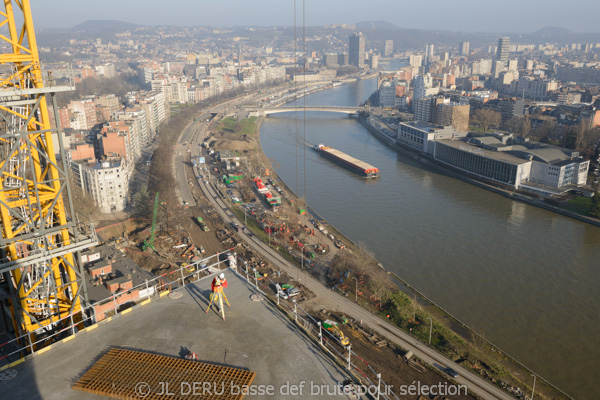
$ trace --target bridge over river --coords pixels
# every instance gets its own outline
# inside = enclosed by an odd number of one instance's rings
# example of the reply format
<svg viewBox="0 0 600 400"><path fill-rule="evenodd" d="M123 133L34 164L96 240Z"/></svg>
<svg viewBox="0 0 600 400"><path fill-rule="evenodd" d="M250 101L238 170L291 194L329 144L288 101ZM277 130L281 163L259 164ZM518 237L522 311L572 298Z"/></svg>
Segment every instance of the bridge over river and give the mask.
<svg viewBox="0 0 600 400"><path fill-rule="evenodd" d="M290 112L299 112L303 111L312 112L316 111L323 112L334 112L348 114L355 114L359 111L363 109L362 107L352 107L330 106L307 106L305 107L301 106L293 107L282 107L268 108L252 109L248 109L249 112L256 112L260 116L265 116L271 114Z"/></svg>

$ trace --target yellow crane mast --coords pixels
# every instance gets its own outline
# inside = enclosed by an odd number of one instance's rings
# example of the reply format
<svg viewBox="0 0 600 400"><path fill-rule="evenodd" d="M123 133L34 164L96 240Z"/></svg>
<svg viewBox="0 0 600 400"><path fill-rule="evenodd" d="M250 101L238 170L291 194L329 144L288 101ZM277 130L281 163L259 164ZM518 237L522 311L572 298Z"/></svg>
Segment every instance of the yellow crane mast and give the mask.
<svg viewBox="0 0 600 400"><path fill-rule="evenodd" d="M62 68L55 74L40 64L29 0L4 0L4 12L0 11L0 225L2 232L0 240L0 305L9 304L16 336L21 337L20 343L31 348L44 346L43 338L56 331L74 332L81 317L82 302L85 292L85 284L79 264L73 255L97 243L93 228L84 233L77 226L68 183L68 168L59 131L51 126L47 101L51 100L57 127L59 122L55 96L57 92L74 90L73 75L69 68ZM57 162L53 134L58 138L61 162Z"/></svg>

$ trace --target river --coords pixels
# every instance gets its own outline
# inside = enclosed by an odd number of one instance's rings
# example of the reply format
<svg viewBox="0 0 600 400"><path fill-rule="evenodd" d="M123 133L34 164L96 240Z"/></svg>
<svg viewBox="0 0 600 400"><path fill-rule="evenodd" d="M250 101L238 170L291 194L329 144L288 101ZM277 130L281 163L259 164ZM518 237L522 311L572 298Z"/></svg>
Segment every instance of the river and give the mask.
<svg viewBox="0 0 600 400"><path fill-rule="evenodd" d="M307 203L329 222L353 241L364 243L384 265L508 353L577 399L594 399L600 392L595 385L600 367L600 352L597 341L600 333L600 269L600 228L593 226L495 194L445 175L389 148L374 137L359 123L343 114L307 112L304 126L303 112L277 114L265 118L260 132L263 149L286 184L302 196L305 189ZM369 79L319 92L298 100L298 105L359 106L376 88L376 79ZM376 180L366 180L320 156L302 143L323 143L378 167L382 176Z"/></svg>

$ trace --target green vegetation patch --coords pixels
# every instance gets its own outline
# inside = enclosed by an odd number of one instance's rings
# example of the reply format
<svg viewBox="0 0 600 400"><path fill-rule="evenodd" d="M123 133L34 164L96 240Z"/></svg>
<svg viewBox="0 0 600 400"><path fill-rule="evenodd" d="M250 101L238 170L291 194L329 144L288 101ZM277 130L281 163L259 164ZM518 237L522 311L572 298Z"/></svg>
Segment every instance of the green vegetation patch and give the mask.
<svg viewBox="0 0 600 400"><path fill-rule="evenodd" d="M222 120L218 125L218 130L222 132L226 132L233 133L240 135L244 135L253 136L255 132L255 129L257 117L252 117L243 119L239 121L233 117L227 117Z"/></svg>
<svg viewBox="0 0 600 400"><path fill-rule="evenodd" d="M253 136L255 132L255 129L257 117L251 117L241 120L239 123L240 130L239 134L244 135Z"/></svg>
<svg viewBox="0 0 600 400"><path fill-rule="evenodd" d="M578 198L567 201L569 202L562 207L566 209L583 215L590 216L590 213L592 205L592 198L586 197L578 197Z"/></svg>
<svg viewBox="0 0 600 400"><path fill-rule="evenodd" d="M237 125L237 120L233 117L225 117L218 125L218 130L224 132L228 132L232 133L235 131L236 123Z"/></svg>

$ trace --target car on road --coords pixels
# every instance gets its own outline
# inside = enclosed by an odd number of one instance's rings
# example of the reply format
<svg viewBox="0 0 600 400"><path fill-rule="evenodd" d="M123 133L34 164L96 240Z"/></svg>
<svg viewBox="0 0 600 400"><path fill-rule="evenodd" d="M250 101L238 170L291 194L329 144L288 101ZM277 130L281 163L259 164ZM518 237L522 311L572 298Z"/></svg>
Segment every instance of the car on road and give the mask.
<svg viewBox="0 0 600 400"><path fill-rule="evenodd" d="M242 229L242 227L236 223L234 222L231 223L232 228L238 232L240 232Z"/></svg>
<svg viewBox="0 0 600 400"><path fill-rule="evenodd" d="M458 377L458 373L450 367L447 367L444 371L445 373L454 378Z"/></svg>

